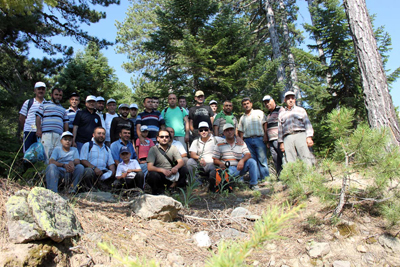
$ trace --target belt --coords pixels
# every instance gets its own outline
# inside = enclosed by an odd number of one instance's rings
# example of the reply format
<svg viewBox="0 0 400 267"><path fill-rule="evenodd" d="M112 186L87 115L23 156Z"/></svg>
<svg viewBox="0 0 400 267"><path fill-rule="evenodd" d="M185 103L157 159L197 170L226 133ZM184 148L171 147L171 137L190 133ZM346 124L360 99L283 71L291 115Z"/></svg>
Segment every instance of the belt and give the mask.
<svg viewBox="0 0 400 267"><path fill-rule="evenodd" d="M289 135L294 134L295 134L303 132L305 132L305 130L299 130L295 131L291 132L293 133L288 133L283 136L285 137Z"/></svg>
<svg viewBox="0 0 400 267"><path fill-rule="evenodd" d="M254 135L255 136L245 137L243 139L253 138L257 138L262 137L264 136L260 136Z"/></svg>

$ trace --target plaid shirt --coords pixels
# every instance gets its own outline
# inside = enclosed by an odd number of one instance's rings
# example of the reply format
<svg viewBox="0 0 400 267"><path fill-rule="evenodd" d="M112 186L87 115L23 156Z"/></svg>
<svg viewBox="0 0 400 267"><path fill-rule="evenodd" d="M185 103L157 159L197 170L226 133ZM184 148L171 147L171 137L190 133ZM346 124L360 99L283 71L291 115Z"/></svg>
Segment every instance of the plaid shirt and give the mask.
<svg viewBox="0 0 400 267"><path fill-rule="evenodd" d="M287 109L279 114L278 129L278 142L283 142L284 137L299 131L305 131L307 137L312 137L314 132L312 126L305 109L300 107L294 106L291 110Z"/></svg>
<svg viewBox="0 0 400 267"><path fill-rule="evenodd" d="M267 122L267 118L263 111L261 110L256 110L252 109L250 113L251 114L246 115L246 114L242 115L239 121L238 127L238 131L243 132L243 138L258 136L264 136L264 132L263 125Z"/></svg>
<svg viewBox="0 0 400 267"><path fill-rule="evenodd" d="M267 118L267 129L268 141L273 141L278 139L278 120L279 114L285 111L285 109L284 108L280 106L276 106L276 108L272 111L269 112Z"/></svg>

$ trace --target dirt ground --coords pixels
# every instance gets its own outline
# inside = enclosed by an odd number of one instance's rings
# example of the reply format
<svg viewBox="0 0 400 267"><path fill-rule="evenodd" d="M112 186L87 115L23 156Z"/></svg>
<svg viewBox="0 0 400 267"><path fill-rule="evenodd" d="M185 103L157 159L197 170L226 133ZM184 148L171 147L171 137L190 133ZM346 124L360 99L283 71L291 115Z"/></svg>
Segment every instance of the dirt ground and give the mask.
<svg viewBox="0 0 400 267"><path fill-rule="evenodd" d="M111 256L98 246L100 242L113 245L122 257L154 259L160 266L204 266L213 253L218 253L218 244L228 229L236 229L240 235L236 238L225 238L230 242L240 242L249 237L248 233L253 229L254 222L246 219L235 219L230 216L233 209L237 207L244 207L256 215L260 215L274 205L287 204L288 192L282 184L273 182L262 188L261 194L246 190L238 190L230 194L207 193L205 188L199 188L196 193L198 199L191 206L180 211L178 219L173 222L163 222L156 220L144 220L135 215L131 210L128 197L122 197L118 203L100 203L74 197L70 202L85 232L80 238L56 244L48 240L27 244L12 244L8 239L8 232L6 223L5 204L8 197L24 187L0 178L0 210L2 217L0 228L0 258L9 258L22 259L34 249L41 252L52 250L45 259L25 261L25 266L122 266L119 260ZM297 217L291 220L281 234L282 238L268 241L252 252L245 263L252 266L400 266L399 250L383 246L378 240L380 235L389 234L395 237L399 232L399 228L386 229L384 220L369 213L363 208L347 207L341 219L336 221L330 220L331 209L320 203L319 199L310 197ZM209 249L197 247L191 236L200 231L207 231L213 243ZM309 251L313 244L320 242L329 243L329 252L321 257L311 258ZM352 265L335 265L339 261L348 262Z"/></svg>

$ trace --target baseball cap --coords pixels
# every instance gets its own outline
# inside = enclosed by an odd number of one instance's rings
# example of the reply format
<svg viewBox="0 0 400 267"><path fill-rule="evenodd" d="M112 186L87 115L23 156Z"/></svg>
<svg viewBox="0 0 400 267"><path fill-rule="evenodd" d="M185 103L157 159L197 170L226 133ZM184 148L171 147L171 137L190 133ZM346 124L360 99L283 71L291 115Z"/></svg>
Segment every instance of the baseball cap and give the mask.
<svg viewBox="0 0 400 267"><path fill-rule="evenodd" d="M204 92L200 90L195 93L195 97L202 96L203 95L204 97Z"/></svg>
<svg viewBox="0 0 400 267"><path fill-rule="evenodd" d="M289 91L285 93L284 97L286 98L286 96L293 95L295 96L295 93L293 91Z"/></svg>
<svg viewBox="0 0 400 267"><path fill-rule="evenodd" d="M46 84L43 82L36 82L34 88L45 87L46 89Z"/></svg>
<svg viewBox="0 0 400 267"><path fill-rule="evenodd" d="M118 108L119 109L124 108L128 108L129 110L129 106L126 104L120 104Z"/></svg>
<svg viewBox="0 0 400 267"><path fill-rule="evenodd" d="M62 133L61 138L61 139L66 136L70 136L73 137L73 135L70 131L66 131Z"/></svg>
<svg viewBox="0 0 400 267"><path fill-rule="evenodd" d="M86 102L91 101L96 101L97 98L95 96L91 95L89 95L88 97L87 95Z"/></svg>
<svg viewBox="0 0 400 267"><path fill-rule="evenodd" d="M198 128L209 128L209 124L207 122L203 121L199 123Z"/></svg>
<svg viewBox="0 0 400 267"><path fill-rule="evenodd" d="M140 130L141 132L146 131L148 131L148 127L146 125L142 125L140 128Z"/></svg>
<svg viewBox="0 0 400 267"><path fill-rule="evenodd" d="M214 104L218 104L216 100L211 100L209 103L209 105Z"/></svg>
<svg viewBox="0 0 400 267"><path fill-rule="evenodd" d="M99 101L105 101L105 100L102 96L98 96L96 99L97 103Z"/></svg>
<svg viewBox="0 0 400 267"><path fill-rule="evenodd" d="M132 109L133 108L138 109L138 105L134 103L132 104L131 104L129 108Z"/></svg>
<svg viewBox="0 0 400 267"><path fill-rule="evenodd" d="M107 104L112 103L112 102L116 103L116 100L115 100L111 98L107 100Z"/></svg>
<svg viewBox="0 0 400 267"><path fill-rule="evenodd" d="M264 96L262 101L268 101L272 99L273 98L269 95L266 95Z"/></svg>
<svg viewBox="0 0 400 267"><path fill-rule="evenodd" d="M225 131L227 129L234 128L234 126L232 124L228 123L226 123L223 127L223 131Z"/></svg>
<svg viewBox="0 0 400 267"><path fill-rule="evenodd" d="M73 92L70 96L69 98L74 97L79 97L79 94L75 92Z"/></svg>
<svg viewBox="0 0 400 267"><path fill-rule="evenodd" d="M130 153L130 152L127 146L122 146L120 150L120 154L126 153Z"/></svg>

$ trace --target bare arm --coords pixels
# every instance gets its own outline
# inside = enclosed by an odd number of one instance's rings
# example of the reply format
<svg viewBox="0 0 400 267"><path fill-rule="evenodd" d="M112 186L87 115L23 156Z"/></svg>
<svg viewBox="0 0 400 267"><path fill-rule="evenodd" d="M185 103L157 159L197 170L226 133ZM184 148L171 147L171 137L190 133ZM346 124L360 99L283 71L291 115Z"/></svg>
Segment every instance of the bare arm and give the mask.
<svg viewBox="0 0 400 267"><path fill-rule="evenodd" d="M36 136L41 137L42 135L41 121L41 117L36 115Z"/></svg>
<svg viewBox="0 0 400 267"><path fill-rule="evenodd" d="M76 143L76 139L78 127L79 126L75 125L73 127L73 141L72 146L77 147Z"/></svg>
<svg viewBox="0 0 400 267"><path fill-rule="evenodd" d="M171 175L171 171L168 170L163 168L155 167L153 163L149 162L147 164L148 169L149 173L151 171L163 173L165 176L169 176Z"/></svg>
<svg viewBox="0 0 400 267"><path fill-rule="evenodd" d="M189 142L189 135L190 129L189 125L188 116L186 116L184 117L185 131L185 137L184 139L186 143Z"/></svg>
<svg viewBox="0 0 400 267"><path fill-rule="evenodd" d="M218 125L215 125L213 126L214 136L219 136L219 126Z"/></svg>
<svg viewBox="0 0 400 267"><path fill-rule="evenodd" d="M21 114L19 116L19 122L22 129L23 129L24 125L25 124L26 116L25 116Z"/></svg>
<svg viewBox="0 0 400 267"><path fill-rule="evenodd" d="M192 131L193 133L194 129L193 124L193 120L191 119L189 119L189 123L190 131Z"/></svg>
<svg viewBox="0 0 400 267"><path fill-rule="evenodd" d="M244 133L240 131L238 131L238 135L242 140L243 138Z"/></svg>
<svg viewBox="0 0 400 267"><path fill-rule="evenodd" d="M69 125L66 121L66 123L64 123L64 131L68 131L69 129Z"/></svg>

